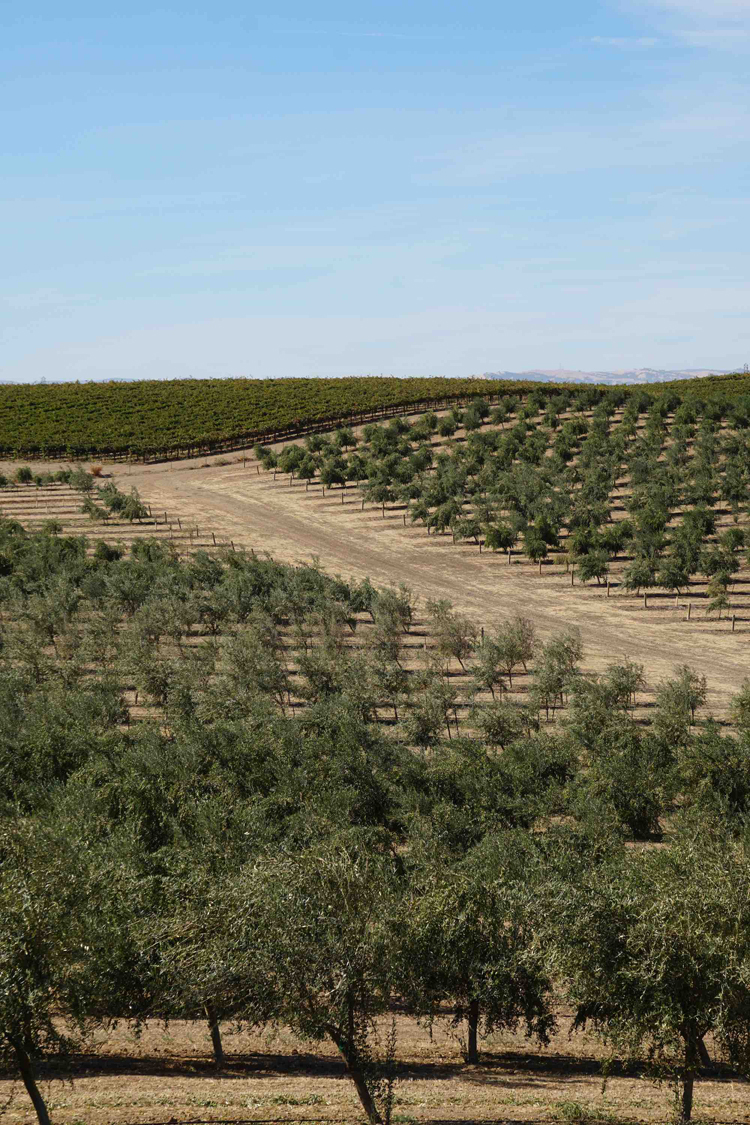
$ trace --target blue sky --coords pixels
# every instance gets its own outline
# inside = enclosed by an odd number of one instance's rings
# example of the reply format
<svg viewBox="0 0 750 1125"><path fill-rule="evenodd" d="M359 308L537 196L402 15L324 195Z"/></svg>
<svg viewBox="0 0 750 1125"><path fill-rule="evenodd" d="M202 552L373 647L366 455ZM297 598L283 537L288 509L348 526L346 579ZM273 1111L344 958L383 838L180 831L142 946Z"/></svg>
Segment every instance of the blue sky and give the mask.
<svg viewBox="0 0 750 1125"><path fill-rule="evenodd" d="M231 375L262 377L359 374L465 375L500 369L669 367L730 368L750 360L750 182L750 0L592 0L339 2L146 6L133 0L119 12L73 0L68 8L42 3L3 16L1 41L3 178L0 184L2 379L19 381Z"/></svg>

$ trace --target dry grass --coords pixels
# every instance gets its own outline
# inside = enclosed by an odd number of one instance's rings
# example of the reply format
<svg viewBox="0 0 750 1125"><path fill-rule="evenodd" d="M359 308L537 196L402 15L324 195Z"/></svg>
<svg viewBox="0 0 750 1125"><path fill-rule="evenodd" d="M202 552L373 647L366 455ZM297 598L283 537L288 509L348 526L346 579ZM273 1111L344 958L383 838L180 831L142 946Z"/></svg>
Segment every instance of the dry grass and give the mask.
<svg viewBox="0 0 750 1125"><path fill-rule="evenodd" d="M124 1027L99 1038L91 1054L78 1056L43 1085L55 1123L65 1125L166 1125L170 1123L360 1121L362 1116L354 1091L335 1052L327 1046L299 1042L286 1031L261 1034L223 1031L228 1064L217 1074L203 1024L175 1022L167 1028L152 1022L137 1040ZM406 1017L397 1018L400 1067L394 1112L395 1125L417 1122L596 1122L665 1122L672 1116L672 1091L668 1086L657 1087L637 1072L614 1074L602 1093L601 1052L596 1041L580 1034L569 1038L567 1019L549 1049L537 1050L521 1036L499 1035L485 1041L481 1066L464 1065L457 1035L448 1025L436 1024L432 1034ZM696 1088L695 1118L713 1122L748 1121L748 1085L730 1076L704 1078ZM32 1122L34 1116L19 1083L4 1116L11 1122ZM9 1100L12 1082L0 1079L0 1101Z"/></svg>
<svg viewBox="0 0 750 1125"><path fill-rule="evenodd" d="M543 639L571 624L581 627L586 667L596 671L623 657L644 663L649 689L672 674L676 665L688 663L708 677L710 706L719 719L727 716L729 697L738 690L747 674L748 633L745 622L733 635L730 622L698 619L694 608L691 622L685 621L684 599L651 597L646 611L640 598L606 595L606 590L571 584L564 566L547 566L541 578L536 567L525 564L508 566L506 558L468 545L452 545L450 536L427 536L422 528L404 527L401 512L362 511L357 490L348 489L343 505L339 489L322 497L320 490L297 482L291 487L257 471L254 460L246 464L196 469L191 462L123 469L119 486L135 484L154 507L164 507L214 531L219 539L271 554L277 560L295 563L317 559L327 572L359 580L367 576L377 585L405 582L422 600L446 598L475 621L490 628L519 610L532 617Z"/></svg>
<svg viewBox="0 0 750 1125"><path fill-rule="evenodd" d="M104 521L95 523L81 510L83 495L67 485L55 484L36 486L27 484L8 487L0 491L0 516L20 522L23 526L32 531L41 529L50 521L61 524L65 535L84 535L94 547L100 539L110 543L119 542L128 547L136 539L155 538L171 545L174 550L183 557L198 549L211 549L222 544L208 527L199 528L189 516L182 517L155 506L148 517L130 522L112 514ZM148 498L144 499L148 508Z"/></svg>

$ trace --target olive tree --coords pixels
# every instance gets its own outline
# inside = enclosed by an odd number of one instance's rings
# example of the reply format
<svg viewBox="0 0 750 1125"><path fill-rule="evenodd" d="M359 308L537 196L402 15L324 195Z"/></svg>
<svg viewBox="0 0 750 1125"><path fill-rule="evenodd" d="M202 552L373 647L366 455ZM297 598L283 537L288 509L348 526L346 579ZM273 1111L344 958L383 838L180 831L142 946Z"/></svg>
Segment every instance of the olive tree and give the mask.
<svg viewBox="0 0 750 1125"><path fill-rule="evenodd" d="M705 705L707 697L707 681L705 675L701 675L687 665L676 666L673 678L659 683L656 694L656 706L653 722L653 729L657 736L666 740L674 746L684 744L689 734L690 726L695 722L696 711Z"/></svg>
<svg viewBox="0 0 750 1125"><path fill-rule="evenodd" d="M477 629L469 619L453 610L447 601L428 601L426 606L434 634L438 651L448 665L451 658L455 658L461 667L462 671L466 671L464 662L474 651L476 645Z"/></svg>
<svg viewBox="0 0 750 1125"><path fill-rule="evenodd" d="M494 701L496 697L495 688L506 689L502 678L503 666L503 655L496 640L489 633L482 637L475 650L476 662L473 672L473 690L477 692L489 690Z"/></svg>
<svg viewBox="0 0 750 1125"><path fill-rule="evenodd" d="M544 709L548 720L551 708L553 714L558 705L562 706L570 690L574 686L579 675L578 665L583 655L583 649L580 631L577 626L572 626L555 635L542 649L541 657L535 670L532 698L538 710Z"/></svg>
<svg viewBox="0 0 750 1125"><path fill-rule="evenodd" d="M528 715L517 705L503 701L494 701L490 704L474 708L471 714L471 718L484 741L492 747L500 746L503 750L514 740L520 737L524 729L528 724Z"/></svg>
<svg viewBox="0 0 750 1125"><path fill-rule="evenodd" d="M694 1086L703 1053L703 1037L710 1032L730 1063L748 1074L750 1059L750 865L746 847L703 833L696 837L685 835L666 849L625 849L605 863L578 863L548 883L540 898L537 939L546 952L548 970L562 983L576 1011L576 1027L590 1025L622 1056L633 1058L644 1052L658 1076L668 1076L678 1085L680 1120L691 1119Z"/></svg>
<svg viewBox="0 0 750 1125"><path fill-rule="evenodd" d="M219 1009L223 1002L251 1024L273 1021L283 1024L305 1039L332 1042L342 1056L368 1119L375 1125L383 1120L377 1097L377 1070L373 1054L374 1018L389 1009L393 977L392 926L399 886L396 859L380 847L377 838L351 834L332 838L298 852L287 849L266 855L246 865L216 893L221 895L221 907L213 940L207 940L201 927L199 943L191 945L189 928L181 939L194 975L204 978L206 994L212 994Z"/></svg>
<svg viewBox="0 0 750 1125"><path fill-rule="evenodd" d="M594 578L597 580L597 584L600 585L602 579L607 577L609 570L609 560L606 551L602 550L592 550L581 557L578 563L578 573L582 581L587 582Z"/></svg>
<svg viewBox="0 0 750 1125"><path fill-rule="evenodd" d="M40 1125L49 1125L49 1114L37 1082L36 1066L39 1059L66 1050L84 1035L90 1023L88 1016L91 982L88 972L87 916L90 904L81 855L75 852L63 830L26 820L19 822L6 821L0 830L0 1052L14 1063L33 1104Z"/></svg>
<svg viewBox="0 0 750 1125"><path fill-rule="evenodd" d="M533 658L537 648L535 628L532 621L521 614L517 614L502 624L492 639L497 649L501 666L508 678L511 689L513 672L520 664L528 674L528 664Z"/></svg>
<svg viewBox="0 0 750 1125"><path fill-rule="evenodd" d="M485 531L485 544L493 551L501 550L510 553L517 539L517 533L508 522L501 521L487 527Z"/></svg>
<svg viewBox="0 0 750 1125"><path fill-rule="evenodd" d="M442 1001L450 1001L453 1025L467 1021L466 1059L469 1064L479 1063L478 1034L524 1026L527 1034L545 1043L554 1024L550 984L539 956L530 956L531 934L527 864L523 861L529 846L519 833L509 833L488 837L452 867L431 858L414 869L398 924L405 936L402 951L403 990L412 1008L422 1017L433 1017Z"/></svg>
<svg viewBox="0 0 750 1125"><path fill-rule="evenodd" d="M701 815L720 818L727 831L745 831L750 810L750 739L746 728L740 728L739 734L724 734L717 723L710 720L700 732L691 736L680 748L678 763L685 808ZM737 715L736 705L739 697L734 697L732 710L733 716Z"/></svg>
<svg viewBox="0 0 750 1125"><path fill-rule="evenodd" d="M740 690L737 694L733 696L731 703L731 715L734 723L743 734L750 734L750 681L746 678L743 682Z"/></svg>

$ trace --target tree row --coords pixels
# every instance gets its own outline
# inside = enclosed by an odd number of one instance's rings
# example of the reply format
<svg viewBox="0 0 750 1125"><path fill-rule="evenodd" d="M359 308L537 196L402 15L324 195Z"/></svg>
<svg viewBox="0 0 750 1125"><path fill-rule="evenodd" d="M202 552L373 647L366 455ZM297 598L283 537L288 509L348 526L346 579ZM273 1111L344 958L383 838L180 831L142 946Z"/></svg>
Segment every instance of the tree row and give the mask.
<svg viewBox="0 0 750 1125"><path fill-rule="evenodd" d="M632 704L645 685L638 664L614 665L600 676L582 674L580 640L570 631L539 645L530 622L513 616L482 638L448 604L431 604L435 648L417 671L419 691L391 686L411 678L403 651L416 617L410 592L347 584L316 570L231 553L179 561L156 542L140 541L129 552L49 532L31 535L9 522L0 525L0 840L0 1041L45 1123L38 1069L115 1020L204 1018L220 1062L223 1019L258 1027L281 1023L311 1041L335 1044L372 1123L387 1119L398 1068L398 1043L377 1041L376 1029L397 1004L423 1021L448 1020L462 1030L467 1060L476 1061L484 1035L520 1027L544 1045L563 999L624 1058L638 1057L679 1084L682 1118L690 1118L695 1078L717 1061L747 1072L750 1017L750 910L747 815L750 810L750 684L733 701L733 731L701 718L706 682L686 667L658 686L650 724L637 721ZM452 660L488 698L467 730L444 720ZM130 698L134 684L148 697L152 717L132 722ZM545 697L551 708L568 701L560 722L542 723ZM526 673L532 689L508 703ZM392 724L376 721L396 699Z"/></svg>

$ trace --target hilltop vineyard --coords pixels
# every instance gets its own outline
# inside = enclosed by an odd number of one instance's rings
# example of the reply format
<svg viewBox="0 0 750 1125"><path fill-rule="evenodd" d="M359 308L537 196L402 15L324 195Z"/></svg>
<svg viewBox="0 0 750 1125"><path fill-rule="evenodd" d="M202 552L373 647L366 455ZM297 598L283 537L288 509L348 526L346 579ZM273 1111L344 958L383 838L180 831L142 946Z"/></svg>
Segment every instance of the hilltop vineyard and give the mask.
<svg viewBox="0 0 750 1125"><path fill-rule="evenodd" d="M0 395L0 455L7 457L79 458L105 457L147 460L194 456L245 446L260 438L275 440L343 420L359 423L405 410L449 403L483 391L500 392L503 386L476 379L403 379L371 378L255 380L228 379L6 386Z"/></svg>

